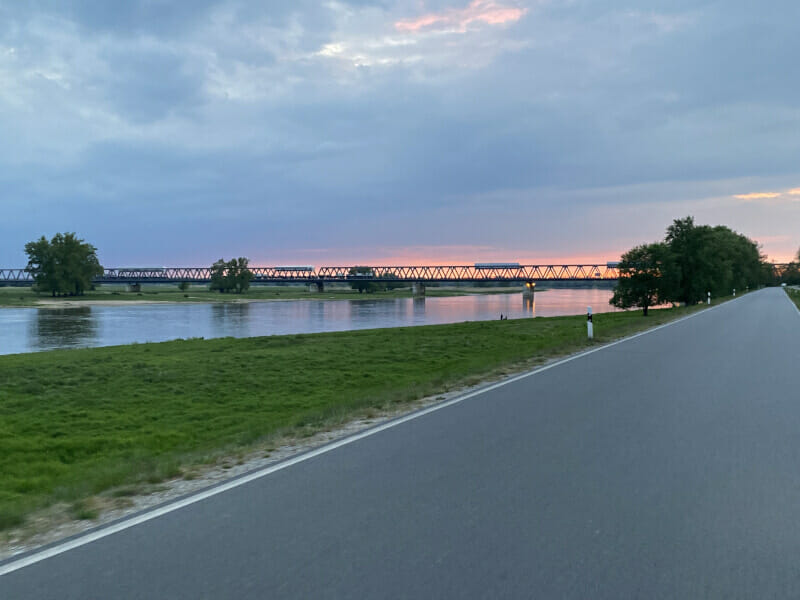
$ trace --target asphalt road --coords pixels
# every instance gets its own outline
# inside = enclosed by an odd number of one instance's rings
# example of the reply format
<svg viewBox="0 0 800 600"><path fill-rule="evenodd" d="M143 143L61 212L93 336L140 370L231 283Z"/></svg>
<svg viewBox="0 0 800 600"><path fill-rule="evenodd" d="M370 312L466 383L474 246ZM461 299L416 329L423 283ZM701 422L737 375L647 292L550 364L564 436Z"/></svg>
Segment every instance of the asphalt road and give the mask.
<svg viewBox="0 0 800 600"><path fill-rule="evenodd" d="M581 357L327 452L223 493L0 577L0 599L20 599L383 598L788 598L800 595L800 316L780 290L768 288L670 326Z"/></svg>

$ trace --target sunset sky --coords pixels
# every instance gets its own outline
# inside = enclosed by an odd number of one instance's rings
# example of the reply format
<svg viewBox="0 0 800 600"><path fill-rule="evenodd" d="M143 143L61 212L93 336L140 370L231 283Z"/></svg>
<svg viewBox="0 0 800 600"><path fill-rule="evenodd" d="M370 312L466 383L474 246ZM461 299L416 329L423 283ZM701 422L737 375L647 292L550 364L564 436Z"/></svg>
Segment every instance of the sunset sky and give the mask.
<svg viewBox="0 0 800 600"><path fill-rule="evenodd" d="M0 0L0 268L25 266L24 242L60 231L75 231L97 246L104 266L206 265L219 257L248 256L257 264L468 263L479 261L572 262L615 260L632 245L660 239L671 220L691 214L701 223L725 224L757 240L772 260L788 260L800 246L800 8L798 0L458 0L214 1Z"/></svg>

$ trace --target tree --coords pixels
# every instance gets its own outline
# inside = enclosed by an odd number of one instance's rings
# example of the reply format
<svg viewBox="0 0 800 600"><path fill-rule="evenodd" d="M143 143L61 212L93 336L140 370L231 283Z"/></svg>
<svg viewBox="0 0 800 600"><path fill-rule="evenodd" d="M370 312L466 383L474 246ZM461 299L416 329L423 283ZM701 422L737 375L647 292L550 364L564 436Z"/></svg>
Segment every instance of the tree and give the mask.
<svg viewBox="0 0 800 600"><path fill-rule="evenodd" d="M351 289L356 290L360 293L373 293L379 289L378 283L368 280L374 276L374 272L371 267L357 266L349 269L349 276L352 278L358 278L354 281L351 281Z"/></svg>
<svg viewBox="0 0 800 600"><path fill-rule="evenodd" d="M673 254L676 263L680 271L677 293L675 299L690 304L696 303L706 296L711 284L708 278L711 268L708 262L708 256L704 250L706 230L695 226L693 217L689 216L683 219L677 219L667 228L666 242Z"/></svg>
<svg viewBox="0 0 800 600"><path fill-rule="evenodd" d="M226 272L227 264L225 260L222 258L214 262L210 268L210 289L219 291L222 293L229 291L228 285L226 281Z"/></svg>
<svg viewBox="0 0 800 600"><path fill-rule="evenodd" d="M98 260L95 247L78 238L75 233L57 233L49 242L43 235L39 240L25 244L25 251L28 257L26 269L34 278L36 290L55 295L82 295L86 290L91 288L93 278L103 274L103 269Z"/></svg>
<svg viewBox="0 0 800 600"><path fill-rule="evenodd" d="M249 289L253 274L249 269L249 259L245 257L240 257L229 262L229 271L232 275L234 289L236 293L243 293Z"/></svg>
<svg viewBox="0 0 800 600"><path fill-rule="evenodd" d="M741 290L749 286L756 286L764 282L764 267L765 257L760 255L757 244L743 235L739 234L724 226L696 226L693 217L675 220L667 229L666 241L672 252L679 271L679 284L674 299L690 304L703 300L710 291L714 296L729 295L734 288Z"/></svg>
<svg viewBox="0 0 800 600"><path fill-rule="evenodd" d="M679 279L679 272L670 248L665 243L655 243L635 247L624 254L619 264L620 277L610 303L615 306L625 309L635 307L642 307L644 316L647 316L649 307L668 302L675 295Z"/></svg>
<svg viewBox="0 0 800 600"><path fill-rule="evenodd" d="M241 293L248 290L253 276L252 272L248 269L249 259L242 257L226 261L221 258L210 267L211 275L210 290L218 290L222 293L226 293L232 291L235 293Z"/></svg>
<svg viewBox="0 0 800 600"><path fill-rule="evenodd" d="M773 283L785 283L788 285L800 285L800 251L798 249L797 260L789 263L779 272L773 272Z"/></svg>

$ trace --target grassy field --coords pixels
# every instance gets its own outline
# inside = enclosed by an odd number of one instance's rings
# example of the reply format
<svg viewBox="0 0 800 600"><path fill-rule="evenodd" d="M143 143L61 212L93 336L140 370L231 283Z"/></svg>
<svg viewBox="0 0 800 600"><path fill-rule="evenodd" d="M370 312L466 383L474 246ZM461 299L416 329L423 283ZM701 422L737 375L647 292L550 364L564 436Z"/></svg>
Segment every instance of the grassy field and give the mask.
<svg viewBox="0 0 800 600"><path fill-rule="evenodd" d="M574 352L588 346L584 316L467 323L435 326L240 339L190 340L114 347L0 356L0 530L19 524L35 510L60 502L77 503L100 492L180 476L188 468L268 442L271 436L291 434L300 437L342 422L365 411L396 406L505 372L531 367L555 356ZM595 345L704 308L698 307L653 310L647 319L634 312L595 315ZM92 517L78 509L76 516Z"/></svg>
<svg viewBox="0 0 800 600"><path fill-rule="evenodd" d="M196 285L183 292L173 285L159 285L143 286L141 292L128 292L125 286L115 285L107 285L78 297L53 298L47 295L37 295L28 287L0 287L0 307L29 307L54 302L68 304L91 301L116 302L136 301L167 302L227 302L245 300L255 301L300 299L329 300L398 298L412 297L410 287L387 291L361 294L344 286L328 286L323 293L309 292L306 286L253 286L248 292L241 294L225 294L209 291L206 286ZM426 294L430 297L455 296L473 294L518 293L522 291L522 285L510 287L481 288L427 287Z"/></svg>
<svg viewBox="0 0 800 600"><path fill-rule="evenodd" d="M800 308L800 290L791 288L786 288L786 291L792 301Z"/></svg>

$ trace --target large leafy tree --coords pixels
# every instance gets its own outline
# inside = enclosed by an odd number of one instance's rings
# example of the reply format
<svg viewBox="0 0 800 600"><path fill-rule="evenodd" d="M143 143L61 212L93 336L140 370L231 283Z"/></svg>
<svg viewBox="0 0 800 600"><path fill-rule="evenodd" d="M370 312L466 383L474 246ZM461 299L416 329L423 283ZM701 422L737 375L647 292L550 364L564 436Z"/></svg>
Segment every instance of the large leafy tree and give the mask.
<svg viewBox="0 0 800 600"><path fill-rule="evenodd" d="M43 236L38 240L26 244L25 249L28 259L26 270L33 276L37 291L58 295L82 295L86 290L91 288L93 278L103 274L103 268L100 264L96 254L97 250L94 246L77 237L75 233L57 233L50 241Z"/></svg>
<svg viewBox="0 0 800 600"><path fill-rule="evenodd" d="M773 280L771 267L760 253L756 243L724 226L697 226L690 216L675 221L668 227L664 243L650 244L636 247L624 255L620 267L621 276L611 304L625 308L641 305L647 314L647 307L659 303L679 301L691 304L704 300L709 292L716 296L730 295L733 289L743 290Z"/></svg>
<svg viewBox="0 0 800 600"><path fill-rule="evenodd" d="M724 226L695 225L693 217L675 220L667 229L666 241L672 252L679 271L679 285L674 299L691 304L703 300L709 291L716 296L730 294L734 288L741 290L764 282L764 257L760 255L758 247L752 240Z"/></svg>
<svg viewBox="0 0 800 600"><path fill-rule="evenodd" d="M211 289L224 293L228 292L241 293L248 290L253 276L252 272L249 269L249 259L242 257L227 261L220 259L211 266Z"/></svg>
<svg viewBox="0 0 800 600"><path fill-rule="evenodd" d="M650 307L670 301L675 295L679 279L679 272L669 246L663 243L654 243L635 247L624 254L619 264L620 277L610 303L624 309L636 307L642 308L645 317Z"/></svg>
<svg viewBox="0 0 800 600"><path fill-rule="evenodd" d="M695 303L704 298L712 285L713 267L710 260L708 249L708 227L696 227L693 217L689 216L683 219L677 219L667 228L666 242L673 253L674 259L679 271L679 281L675 299L691 304Z"/></svg>

